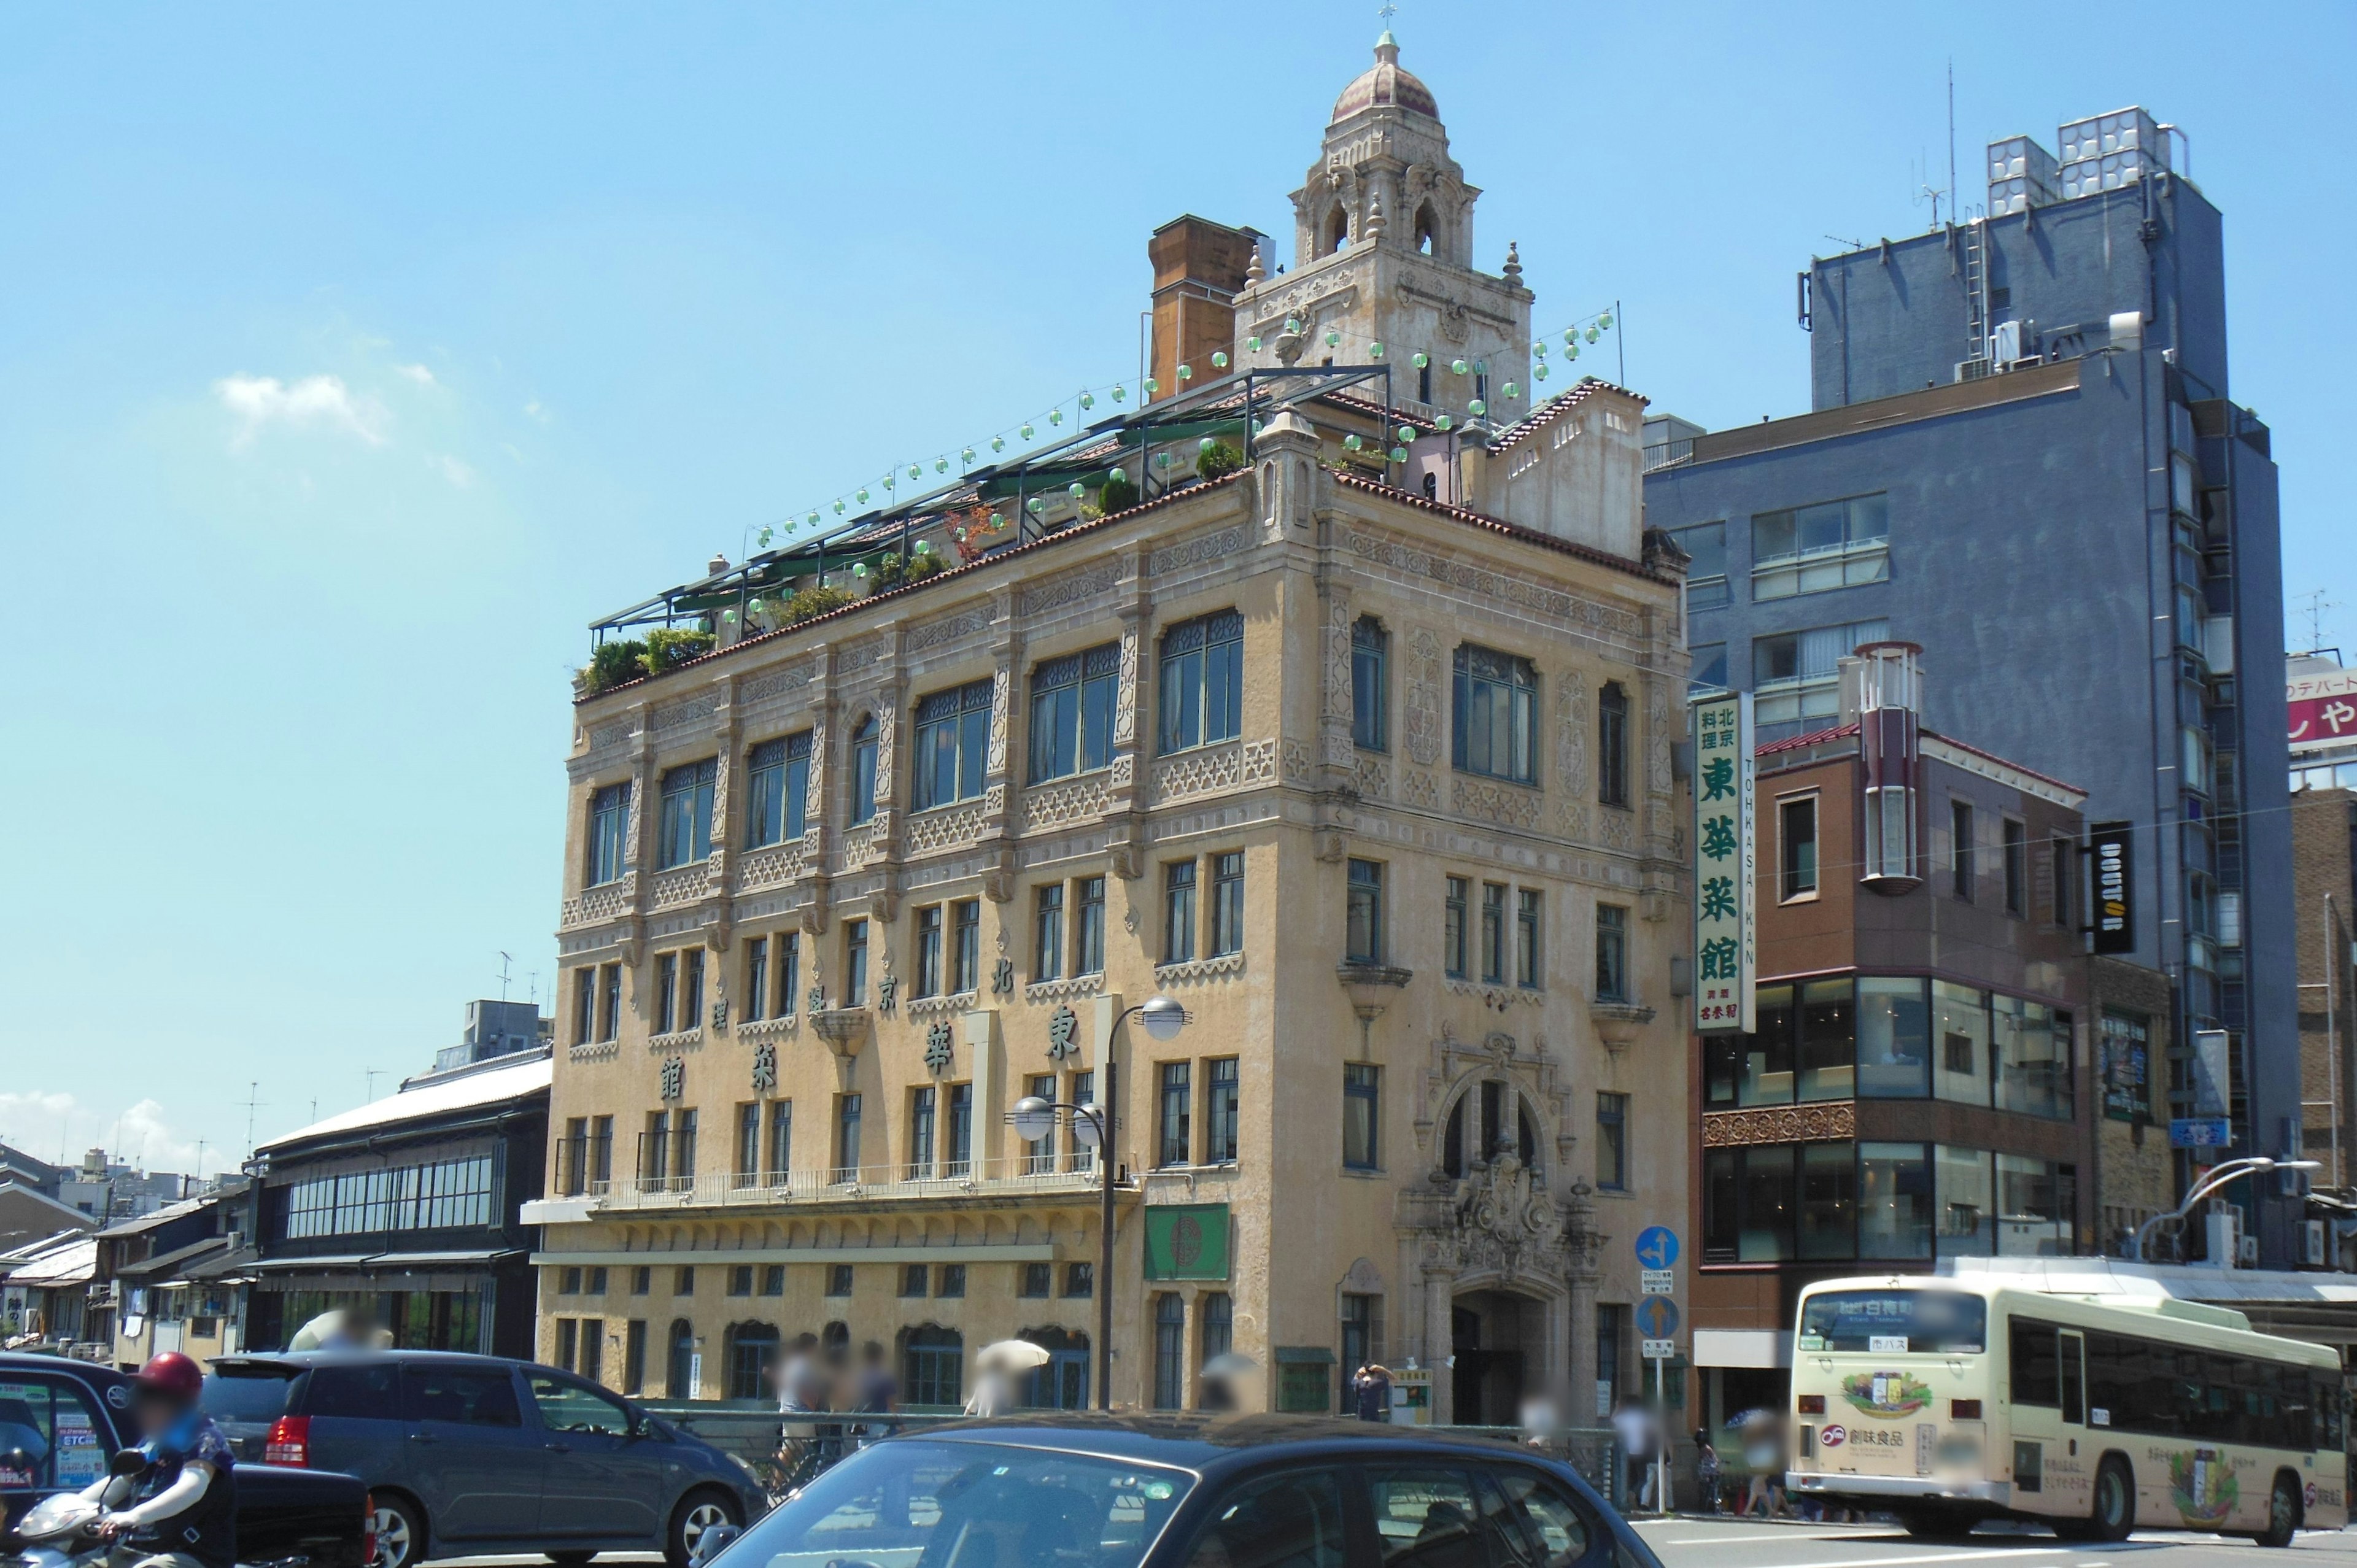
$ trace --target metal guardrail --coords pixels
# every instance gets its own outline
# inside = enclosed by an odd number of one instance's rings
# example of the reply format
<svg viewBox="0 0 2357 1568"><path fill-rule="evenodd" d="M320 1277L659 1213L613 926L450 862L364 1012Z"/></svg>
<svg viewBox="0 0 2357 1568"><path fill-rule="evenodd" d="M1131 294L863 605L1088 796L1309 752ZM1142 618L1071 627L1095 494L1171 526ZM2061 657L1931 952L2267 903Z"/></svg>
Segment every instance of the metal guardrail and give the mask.
<svg viewBox="0 0 2357 1568"><path fill-rule="evenodd" d="M641 1401L641 1407L721 1449L752 1463L769 1458L776 1453L784 1417L774 1409L748 1402ZM1458 1425L1408 1429L1490 1437L1525 1445L1570 1465L1616 1507L1623 1506L1623 1471L1616 1434L1608 1428L1563 1428L1537 1434L1518 1427ZM826 1452L838 1455L854 1448L850 1429L864 1428L870 1440L891 1434L914 1432L970 1419L956 1413L904 1412L878 1415L845 1412L796 1418L798 1427L816 1427Z"/></svg>

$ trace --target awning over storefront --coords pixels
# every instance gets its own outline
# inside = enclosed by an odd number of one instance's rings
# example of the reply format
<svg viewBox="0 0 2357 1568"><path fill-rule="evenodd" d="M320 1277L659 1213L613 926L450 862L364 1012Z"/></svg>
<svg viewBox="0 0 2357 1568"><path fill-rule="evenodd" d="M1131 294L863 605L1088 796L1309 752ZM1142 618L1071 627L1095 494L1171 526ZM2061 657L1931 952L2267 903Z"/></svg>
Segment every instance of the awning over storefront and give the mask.
<svg viewBox="0 0 2357 1568"><path fill-rule="evenodd" d="M280 1258L264 1260L254 1266L261 1277L255 1281L258 1289L274 1292L366 1290L371 1288L450 1292L479 1289L485 1283L484 1272L501 1262L526 1257L522 1249L490 1249Z"/></svg>

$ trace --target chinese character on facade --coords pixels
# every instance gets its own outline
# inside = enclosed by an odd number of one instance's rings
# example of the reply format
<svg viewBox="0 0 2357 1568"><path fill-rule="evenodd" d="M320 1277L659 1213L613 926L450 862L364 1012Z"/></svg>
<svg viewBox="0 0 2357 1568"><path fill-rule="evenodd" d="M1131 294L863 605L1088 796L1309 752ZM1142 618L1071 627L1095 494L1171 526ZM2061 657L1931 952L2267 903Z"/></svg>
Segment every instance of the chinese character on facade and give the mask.
<svg viewBox="0 0 2357 1568"><path fill-rule="evenodd" d="M777 1082L777 1055L774 1044L765 1042L756 1047L752 1070L752 1089L758 1095L767 1095L775 1090Z"/></svg>
<svg viewBox="0 0 2357 1568"><path fill-rule="evenodd" d="M952 1032L947 1021L936 1021L928 1030L924 1059L926 1067L936 1074L947 1071L952 1064Z"/></svg>
<svg viewBox="0 0 2357 1568"><path fill-rule="evenodd" d="M684 1063L683 1058L673 1056L664 1059L660 1069L660 1097L664 1101L676 1101L683 1098L684 1083Z"/></svg>
<svg viewBox="0 0 2357 1568"><path fill-rule="evenodd" d="M1060 1005L1051 1015L1049 1026L1049 1040L1048 1053L1053 1060L1061 1060L1078 1054L1079 1047L1075 1037L1077 1023L1076 1015L1069 1005Z"/></svg>

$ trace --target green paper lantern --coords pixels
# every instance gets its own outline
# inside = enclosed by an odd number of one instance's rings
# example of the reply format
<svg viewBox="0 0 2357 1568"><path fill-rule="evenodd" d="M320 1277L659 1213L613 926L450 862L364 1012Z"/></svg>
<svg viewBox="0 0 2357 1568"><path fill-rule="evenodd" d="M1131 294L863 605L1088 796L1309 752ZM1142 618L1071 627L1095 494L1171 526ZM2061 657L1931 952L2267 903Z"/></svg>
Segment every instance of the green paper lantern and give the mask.
<svg viewBox="0 0 2357 1568"><path fill-rule="evenodd" d="M1408 425L1402 425L1398 431L1398 439L1403 443L1411 443L1417 439L1418 433L1415 427Z"/></svg>
<svg viewBox="0 0 2357 1568"><path fill-rule="evenodd" d="M838 516L843 515L846 510L846 503L839 498L833 502L833 510Z"/></svg>
<svg viewBox="0 0 2357 1568"><path fill-rule="evenodd" d="M1286 335L1297 335L1301 330L1301 324L1297 317L1288 317L1285 323L1284 330Z"/></svg>
<svg viewBox="0 0 2357 1568"><path fill-rule="evenodd" d="M1548 366L1543 361L1534 367L1533 374L1535 380L1543 381L1548 378Z"/></svg>
<svg viewBox="0 0 2357 1568"><path fill-rule="evenodd" d="M1193 372L1190 365L1183 362L1177 366L1176 373L1177 379L1182 382L1191 380Z"/></svg>
<svg viewBox="0 0 2357 1568"><path fill-rule="evenodd" d="M1111 395L1114 403L1120 403L1125 401L1125 389L1121 384L1116 384L1112 389Z"/></svg>
<svg viewBox="0 0 2357 1568"><path fill-rule="evenodd" d="M759 532L758 537L758 543L762 547L767 548L770 543L773 536L771 528L764 527Z"/></svg>
<svg viewBox="0 0 2357 1568"><path fill-rule="evenodd" d="M815 510L807 514L806 522L814 527L818 525L821 520L821 513Z"/></svg>
<svg viewBox="0 0 2357 1568"><path fill-rule="evenodd" d="M1080 482L1074 481L1068 488L1068 492L1071 498L1077 500L1082 498L1085 493L1085 486Z"/></svg>
<svg viewBox="0 0 2357 1568"><path fill-rule="evenodd" d="M1344 445L1347 450L1356 451L1361 449L1362 444L1361 436L1354 433L1346 435L1344 439Z"/></svg>
<svg viewBox="0 0 2357 1568"><path fill-rule="evenodd" d="M1211 356L1211 360L1215 369L1225 370L1230 362L1228 354L1223 350L1214 350Z"/></svg>
<svg viewBox="0 0 2357 1568"><path fill-rule="evenodd" d="M1329 348L1339 347L1341 339L1339 330L1329 328L1325 335L1325 343Z"/></svg>
<svg viewBox="0 0 2357 1568"><path fill-rule="evenodd" d="M1607 311L1600 314L1598 319L1597 326L1601 329L1609 330L1613 324L1613 318L1610 312Z"/></svg>
<svg viewBox="0 0 2357 1568"><path fill-rule="evenodd" d="M1575 360L1579 358L1580 350L1576 344L1568 351L1568 358Z"/></svg>
<svg viewBox="0 0 2357 1568"><path fill-rule="evenodd" d="M1263 347L1263 340L1258 335L1252 335L1247 338L1247 346L1248 351L1255 353L1260 352Z"/></svg>
<svg viewBox="0 0 2357 1568"><path fill-rule="evenodd" d="M1389 453L1390 460L1394 463L1405 463L1409 455L1407 449L1404 446L1394 446Z"/></svg>
<svg viewBox="0 0 2357 1568"><path fill-rule="evenodd" d="M1592 345L1598 341L1600 335L1598 328L1591 326L1585 334L1585 338L1587 343Z"/></svg>
<svg viewBox="0 0 2357 1568"><path fill-rule="evenodd" d="M1371 359L1381 360L1384 356L1384 346L1379 339L1370 343L1368 353Z"/></svg>
<svg viewBox="0 0 2357 1568"><path fill-rule="evenodd" d="M995 511L990 515L989 526L994 531L1003 528L1006 521L1003 513Z"/></svg>
<svg viewBox="0 0 2357 1568"><path fill-rule="evenodd" d="M765 613L765 602L761 599L757 597L750 601L748 607L752 614L760 614Z"/></svg>
<svg viewBox="0 0 2357 1568"><path fill-rule="evenodd" d="M1519 399L1520 390L1518 384L1512 381L1507 381L1502 388L1503 395L1510 400Z"/></svg>
<svg viewBox="0 0 2357 1568"><path fill-rule="evenodd" d="M1264 421L1255 417L1251 423L1252 433L1256 435L1265 430L1265 424Z"/></svg>
<svg viewBox="0 0 2357 1568"><path fill-rule="evenodd" d="M1428 355L1423 351L1417 351L1413 357L1412 361L1413 365L1419 370L1427 368L1430 362Z"/></svg>
<svg viewBox="0 0 2357 1568"><path fill-rule="evenodd" d="M945 474L949 460L945 456L937 456L934 466L934 471L938 474Z"/></svg>
<svg viewBox="0 0 2357 1568"><path fill-rule="evenodd" d="M913 479L921 478L922 468L920 464L913 463L909 466L908 477Z"/></svg>
<svg viewBox="0 0 2357 1568"><path fill-rule="evenodd" d="M857 578L865 578L867 575L867 568L866 563L862 562L855 564L852 569L853 575Z"/></svg>
<svg viewBox="0 0 2357 1568"><path fill-rule="evenodd" d="M1106 483L1114 485L1123 485L1128 483L1125 467L1117 466L1110 469Z"/></svg>
<svg viewBox="0 0 2357 1568"><path fill-rule="evenodd" d="M1438 431L1446 432L1451 429L1453 424L1451 416L1445 412L1438 414L1436 419L1436 426Z"/></svg>
<svg viewBox="0 0 2357 1568"><path fill-rule="evenodd" d="M1049 420L1051 425L1060 426L1062 416L1060 409L1050 410Z"/></svg>
<svg viewBox="0 0 2357 1568"><path fill-rule="evenodd" d="M1207 435L1199 439L1199 453L1208 453L1216 443L1212 437Z"/></svg>
<svg viewBox="0 0 2357 1568"><path fill-rule="evenodd" d="M894 490L896 487L896 481L892 477L888 476L883 478L882 483L884 489L888 491Z"/></svg>
<svg viewBox="0 0 2357 1568"><path fill-rule="evenodd" d="M1469 413L1476 418L1485 416L1488 411L1486 401L1476 399L1470 402L1469 405Z"/></svg>
<svg viewBox="0 0 2357 1568"><path fill-rule="evenodd" d="M1544 339L1538 339L1532 344L1532 352L1536 358L1544 359L1548 351Z"/></svg>
<svg viewBox="0 0 2357 1568"><path fill-rule="evenodd" d="M1461 376L1468 373L1469 368L1468 362L1460 358L1452 361L1450 368L1452 373Z"/></svg>
<svg viewBox="0 0 2357 1568"><path fill-rule="evenodd" d="M1564 348L1577 351L1578 333L1577 328L1565 331L1563 338Z"/></svg>
<svg viewBox="0 0 2357 1568"><path fill-rule="evenodd" d="M1093 394L1084 392L1079 395L1078 402L1079 407L1084 411L1092 409L1094 405Z"/></svg>
<svg viewBox="0 0 2357 1568"><path fill-rule="evenodd" d="M1028 499L1026 503L1027 509L1036 516L1044 510L1044 502L1040 498L1033 497Z"/></svg>
<svg viewBox="0 0 2357 1568"><path fill-rule="evenodd" d="M737 618L736 610L728 609L722 612L722 619L725 624L734 625Z"/></svg>
<svg viewBox="0 0 2357 1568"><path fill-rule="evenodd" d="M933 548L929 541L919 540L914 546L914 553L920 556L931 555L933 552Z"/></svg>
<svg viewBox="0 0 2357 1568"><path fill-rule="evenodd" d="M994 453L1004 451L1005 443L1003 436L995 436L991 439L990 446Z"/></svg>
<svg viewBox="0 0 2357 1568"><path fill-rule="evenodd" d="M971 465L975 461L976 454L974 447L970 446L963 448L961 454L961 463L966 465Z"/></svg>
<svg viewBox="0 0 2357 1568"><path fill-rule="evenodd" d="M1033 438L1035 433L1033 424L1027 422L1021 425L1019 432L1020 437L1027 441Z"/></svg>
<svg viewBox="0 0 2357 1568"><path fill-rule="evenodd" d="M1173 462L1172 455L1167 451L1161 451L1155 454L1155 462L1157 467L1167 469Z"/></svg>
<svg viewBox="0 0 2357 1568"><path fill-rule="evenodd" d="M869 501L870 492L865 487L856 491L856 500L861 504L865 505Z"/></svg>
<svg viewBox="0 0 2357 1568"><path fill-rule="evenodd" d="M1158 392L1159 389L1158 378L1149 376L1144 380L1142 384L1145 394L1151 396Z"/></svg>

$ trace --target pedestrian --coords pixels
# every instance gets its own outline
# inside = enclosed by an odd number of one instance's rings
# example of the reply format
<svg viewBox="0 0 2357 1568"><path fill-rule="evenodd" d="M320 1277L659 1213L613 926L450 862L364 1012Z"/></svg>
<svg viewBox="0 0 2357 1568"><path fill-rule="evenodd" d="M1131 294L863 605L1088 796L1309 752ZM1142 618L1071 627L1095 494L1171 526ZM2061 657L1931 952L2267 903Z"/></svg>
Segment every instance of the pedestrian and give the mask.
<svg viewBox="0 0 2357 1568"><path fill-rule="evenodd" d="M1754 1412L1744 1425L1742 1436L1744 1462L1750 1477L1744 1514L1771 1519L1780 1513L1781 1489L1777 1480L1781 1468L1781 1444L1775 1417L1764 1410Z"/></svg>
<svg viewBox="0 0 2357 1568"><path fill-rule="evenodd" d="M814 1446L818 1434L817 1423L810 1418L826 1408L823 1375L817 1362L818 1337L807 1332L799 1335L772 1371L781 1420L777 1457L789 1476L795 1476Z"/></svg>
<svg viewBox="0 0 2357 1568"><path fill-rule="evenodd" d="M1359 1368L1353 1380L1357 1418L1363 1422L1388 1422L1390 1401L1393 1380L1389 1370L1380 1364L1371 1363Z"/></svg>
<svg viewBox="0 0 2357 1568"><path fill-rule="evenodd" d="M1694 1435L1696 1447L1695 1471L1698 1489L1702 1498L1705 1511L1717 1515L1721 1508L1720 1487L1721 1467L1719 1455L1707 1428L1697 1428Z"/></svg>
<svg viewBox="0 0 2357 1568"><path fill-rule="evenodd" d="M888 1414L898 1409L898 1386L881 1343L870 1340L863 1346L862 1366L855 1390L854 1412L869 1414ZM853 1429L863 1442L888 1434L892 1429L891 1423L861 1423Z"/></svg>
<svg viewBox="0 0 2357 1568"><path fill-rule="evenodd" d="M1654 1460L1658 1446L1658 1430L1650 1413L1637 1398L1624 1395L1611 1419L1625 1457L1625 1483L1638 1510L1650 1510L1654 1508L1655 1472Z"/></svg>

